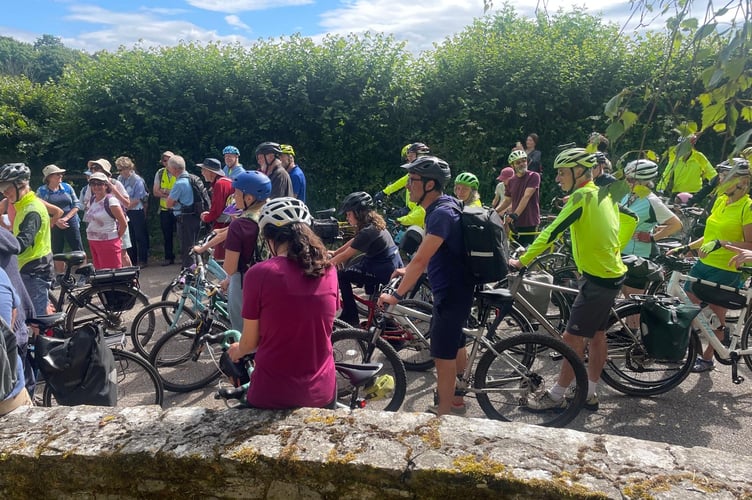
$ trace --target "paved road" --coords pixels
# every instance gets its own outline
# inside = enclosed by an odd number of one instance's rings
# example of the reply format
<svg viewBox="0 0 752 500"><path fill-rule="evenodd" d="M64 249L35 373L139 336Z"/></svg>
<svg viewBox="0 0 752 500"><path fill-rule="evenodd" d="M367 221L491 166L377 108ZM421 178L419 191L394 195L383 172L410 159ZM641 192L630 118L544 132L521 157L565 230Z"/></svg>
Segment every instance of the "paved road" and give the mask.
<svg viewBox="0 0 752 500"><path fill-rule="evenodd" d="M740 365L740 374L747 379L741 386L731 383L731 367L717 365L713 373L691 374L681 386L666 394L649 398L631 398L615 392L606 387L600 391L600 409L596 412L583 411L568 427L587 432L620 435L680 445L687 447L702 446L752 456L752 375L745 365ZM435 377L432 370L425 373L409 373L409 389L402 411L424 411L432 402L432 392L435 385ZM161 267L157 266L141 270L141 287L154 301L158 300L162 290L179 270L177 266ZM224 408L224 403L213 400L214 387L188 394L166 393L165 407L196 405L209 408ZM484 417L475 401L468 398L470 406L469 416Z"/></svg>

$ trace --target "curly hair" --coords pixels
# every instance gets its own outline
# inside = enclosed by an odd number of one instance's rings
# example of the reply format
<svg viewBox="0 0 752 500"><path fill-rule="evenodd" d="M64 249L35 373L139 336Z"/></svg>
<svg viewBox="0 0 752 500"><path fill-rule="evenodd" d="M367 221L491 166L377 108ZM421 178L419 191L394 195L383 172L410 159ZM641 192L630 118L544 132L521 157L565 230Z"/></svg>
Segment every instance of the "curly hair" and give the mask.
<svg viewBox="0 0 752 500"><path fill-rule="evenodd" d="M354 212L357 223L358 232L370 224L380 231L386 229L386 222L380 214L374 210L370 209L366 210L359 210Z"/></svg>
<svg viewBox="0 0 752 500"><path fill-rule="evenodd" d="M299 222L279 227L269 224L263 227L263 236L268 241L273 241L277 247L282 244L287 244L287 258L297 263L305 276L315 278L323 276L327 268L331 267L328 257L326 248L320 239L307 224Z"/></svg>

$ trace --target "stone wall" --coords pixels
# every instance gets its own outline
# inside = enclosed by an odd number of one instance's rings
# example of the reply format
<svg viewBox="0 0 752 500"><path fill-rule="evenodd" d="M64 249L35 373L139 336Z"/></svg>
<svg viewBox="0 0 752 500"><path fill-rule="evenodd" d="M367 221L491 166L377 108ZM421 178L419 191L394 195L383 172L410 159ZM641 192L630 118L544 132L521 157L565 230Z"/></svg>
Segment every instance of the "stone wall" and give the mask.
<svg viewBox="0 0 752 500"><path fill-rule="evenodd" d="M157 407L123 408L21 408L0 420L0 498L262 498L290 500L300 498L536 498L752 498L752 457L736 457L706 448L690 449L620 437L589 434L565 429L550 429L478 419L452 417L434 418L426 414L334 411L304 409L291 412L240 410L217 411L198 408L177 408L164 411Z"/></svg>

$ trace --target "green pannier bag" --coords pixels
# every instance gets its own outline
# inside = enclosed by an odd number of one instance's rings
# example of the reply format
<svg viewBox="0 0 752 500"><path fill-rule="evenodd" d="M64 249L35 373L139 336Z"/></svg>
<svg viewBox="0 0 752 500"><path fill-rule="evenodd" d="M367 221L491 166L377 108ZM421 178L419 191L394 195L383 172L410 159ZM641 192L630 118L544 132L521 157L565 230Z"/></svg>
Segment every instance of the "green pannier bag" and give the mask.
<svg viewBox="0 0 752 500"><path fill-rule="evenodd" d="M672 298L648 297L642 305L640 314L641 332L644 345L649 355L653 358L672 361L682 360L686 354L690 338L691 324L693 320L701 311L700 306L693 304L685 304Z"/></svg>

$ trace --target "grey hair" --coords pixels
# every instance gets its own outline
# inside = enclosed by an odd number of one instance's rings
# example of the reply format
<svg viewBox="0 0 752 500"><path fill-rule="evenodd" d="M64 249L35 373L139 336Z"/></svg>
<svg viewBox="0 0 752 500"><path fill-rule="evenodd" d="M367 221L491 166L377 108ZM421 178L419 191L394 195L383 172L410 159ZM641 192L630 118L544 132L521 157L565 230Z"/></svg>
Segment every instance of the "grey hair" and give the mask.
<svg viewBox="0 0 752 500"><path fill-rule="evenodd" d="M180 170L185 170L186 166L185 161L183 157L179 155L172 155L168 160L167 165Z"/></svg>

